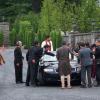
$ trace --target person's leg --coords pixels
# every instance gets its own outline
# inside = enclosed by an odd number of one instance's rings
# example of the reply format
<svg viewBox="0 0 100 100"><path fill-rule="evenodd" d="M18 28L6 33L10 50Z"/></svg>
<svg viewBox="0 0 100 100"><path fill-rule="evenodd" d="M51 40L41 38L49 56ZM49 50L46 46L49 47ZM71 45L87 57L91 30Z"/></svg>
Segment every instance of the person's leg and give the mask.
<svg viewBox="0 0 100 100"><path fill-rule="evenodd" d="M82 87L86 87L86 70L85 66L82 66L81 69L81 85Z"/></svg>
<svg viewBox="0 0 100 100"><path fill-rule="evenodd" d="M38 85L37 75L38 71L38 68L33 69L35 70L34 73L34 77L35 85Z"/></svg>
<svg viewBox="0 0 100 100"><path fill-rule="evenodd" d="M35 71L34 73L35 70L34 69L35 65L31 63L30 66L30 79L31 85L34 85L34 75Z"/></svg>
<svg viewBox="0 0 100 100"><path fill-rule="evenodd" d="M92 65L88 65L90 66L87 66L87 73L88 83L88 87L92 87L91 76L91 71Z"/></svg>
<svg viewBox="0 0 100 100"><path fill-rule="evenodd" d="M36 60L35 69L34 73L35 71L34 76L35 85L38 85L37 75L38 73L38 69L39 61L37 61Z"/></svg>
<svg viewBox="0 0 100 100"><path fill-rule="evenodd" d="M16 76L17 79L17 82L20 83L20 68L19 67L21 66L17 66L17 71L16 69L17 74L17 78Z"/></svg>
<svg viewBox="0 0 100 100"><path fill-rule="evenodd" d="M20 82L23 83L23 77L22 73L23 69L23 65L21 63L20 65L19 76Z"/></svg>
<svg viewBox="0 0 100 100"><path fill-rule="evenodd" d="M97 85L100 86L100 64L96 64L96 77Z"/></svg>
<svg viewBox="0 0 100 100"><path fill-rule="evenodd" d="M67 87L70 88L71 88L71 85L70 80L71 82L70 74L66 76L67 80Z"/></svg>
<svg viewBox="0 0 100 100"><path fill-rule="evenodd" d="M63 74L61 77L61 87L64 88L65 88L65 78Z"/></svg>
<svg viewBox="0 0 100 100"><path fill-rule="evenodd" d="M17 63L16 61L14 62L15 68L15 79L16 83L20 83L20 72L19 74L20 70L20 66L17 66L18 61Z"/></svg>
<svg viewBox="0 0 100 100"><path fill-rule="evenodd" d="M18 70L16 64L15 67L15 81L17 84L19 80L18 79Z"/></svg>
<svg viewBox="0 0 100 100"><path fill-rule="evenodd" d="M30 78L30 65L28 64L27 74L26 79L26 86L29 86Z"/></svg>

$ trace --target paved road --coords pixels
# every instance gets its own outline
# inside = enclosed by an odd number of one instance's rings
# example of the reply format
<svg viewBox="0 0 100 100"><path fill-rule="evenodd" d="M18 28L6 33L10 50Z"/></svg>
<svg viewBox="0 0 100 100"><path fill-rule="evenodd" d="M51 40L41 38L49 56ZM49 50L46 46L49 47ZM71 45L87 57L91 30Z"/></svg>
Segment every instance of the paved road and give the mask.
<svg viewBox="0 0 100 100"><path fill-rule="evenodd" d="M88 89L90 88L83 89L77 86L74 86L73 89L67 89L61 90L59 86L51 86L37 87L33 88L35 87L25 87L25 85L23 84L17 84L16 86L14 79L15 79L14 74L13 57L13 49L10 49L5 51L4 50L3 55L6 61L6 64L2 66L0 66L0 100L100 100L100 86L99 88L95 87ZM27 65L26 61L24 59L24 81L25 81ZM23 55L25 56L25 54L23 51Z"/></svg>

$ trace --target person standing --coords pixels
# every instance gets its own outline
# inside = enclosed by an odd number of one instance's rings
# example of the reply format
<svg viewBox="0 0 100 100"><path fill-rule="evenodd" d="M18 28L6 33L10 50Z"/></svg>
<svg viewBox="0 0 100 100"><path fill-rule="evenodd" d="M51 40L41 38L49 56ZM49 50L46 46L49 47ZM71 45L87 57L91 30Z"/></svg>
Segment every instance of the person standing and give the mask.
<svg viewBox="0 0 100 100"><path fill-rule="evenodd" d="M97 40L96 43L95 55L96 65L96 77L97 85L95 86L100 86L100 40Z"/></svg>
<svg viewBox="0 0 100 100"><path fill-rule="evenodd" d="M91 49L93 53L93 60L92 71L91 75L93 80L94 81L96 76L96 65L95 54L96 44L92 44L91 47ZM93 82L93 83L94 83L94 82Z"/></svg>
<svg viewBox="0 0 100 100"><path fill-rule="evenodd" d="M26 86L29 86L29 82L30 82L32 86L37 86L38 84L37 76L38 72L39 60L41 58L43 51L43 50L40 46L39 42L38 41L34 41L34 45L29 49L28 53L27 57L28 55L28 61L29 67L28 65L29 68L27 73Z"/></svg>
<svg viewBox="0 0 100 100"><path fill-rule="evenodd" d="M23 66L23 61L24 57L22 55L21 46L22 48L22 43L23 42L19 41L16 43L16 47L14 51L14 59L15 73L15 78L16 84L21 83L23 83L23 79L22 76L23 78L22 74Z"/></svg>
<svg viewBox="0 0 100 100"><path fill-rule="evenodd" d="M85 47L85 43L81 42L83 43L80 43L80 47L81 49L79 51L79 55L81 67L81 86L82 88L86 88L86 72L87 72L88 86L89 88L92 87L91 76L92 60L91 55L92 51L89 47Z"/></svg>
<svg viewBox="0 0 100 100"><path fill-rule="evenodd" d="M49 45L50 47L48 51L53 51L53 44L51 40L51 38L48 34L43 42L42 42L41 46L43 49L45 45Z"/></svg>
<svg viewBox="0 0 100 100"><path fill-rule="evenodd" d="M71 81L70 77L71 71L70 61L69 57L70 49L66 44L66 42L63 42L62 45L62 47L58 48L56 56L59 63L58 65L59 69L58 67L59 71L59 72L61 83L61 88L65 88L65 78L67 78L67 88L71 88L70 79Z"/></svg>

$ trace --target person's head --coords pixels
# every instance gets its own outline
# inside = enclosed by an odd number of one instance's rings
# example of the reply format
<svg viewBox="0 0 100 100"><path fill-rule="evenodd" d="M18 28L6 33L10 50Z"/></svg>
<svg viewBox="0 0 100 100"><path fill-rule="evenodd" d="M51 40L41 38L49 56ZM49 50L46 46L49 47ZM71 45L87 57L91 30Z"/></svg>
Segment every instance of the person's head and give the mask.
<svg viewBox="0 0 100 100"><path fill-rule="evenodd" d="M50 41L51 39L50 35L46 35L45 40Z"/></svg>
<svg viewBox="0 0 100 100"><path fill-rule="evenodd" d="M16 43L16 47L17 46L21 47L22 46L22 42L21 41L17 41Z"/></svg>
<svg viewBox="0 0 100 100"><path fill-rule="evenodd" d="M40 43L38 41L34 41L33 44L33 46L40 46Z"/></svg>
<svg viewBox="0 0 100 100"><path fill-rule="evenodd" d="M45 45L44 47L45 51L49 51L50 50L50 46L49 45Z"/></svg>
<svg viewBox="0 0 100 100"><path fill-rule="evenodd" d="M90 46L89 42L86 42L85 45L86 47L90 47Z"/></svg>
<svg viewBox="0 0 100 100"><path fill-rule="evenodd" d="M91 47L91 49L96 48L96 44L92 44Z"/></svg>
<svg viewBox="0 0 100 100"><path fill-rule="evenodd" d="M95 42L96 46L100 46L100 39L97 39L99 40L95 40L97 41Z"/></svg>
<svg viewBox="0 0 100 100"><path fill-rule="evenodd" d="M67 45L66 41L62 41L62 46L65 45Z"/></svg>
<svg viewBox="0 0 100 100"><path fill-rule="evenodd" d="M85 47L85 43L83 42L81 42L80 45L81 49L83 47Z"/></svg>

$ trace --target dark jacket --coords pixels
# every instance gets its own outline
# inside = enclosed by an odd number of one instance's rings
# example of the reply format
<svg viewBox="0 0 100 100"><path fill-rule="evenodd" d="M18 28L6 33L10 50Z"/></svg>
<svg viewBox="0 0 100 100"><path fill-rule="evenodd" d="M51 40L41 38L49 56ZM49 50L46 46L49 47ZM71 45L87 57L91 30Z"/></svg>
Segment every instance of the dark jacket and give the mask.
<svg viewBox="0 0 100 100"><path fill-rule="evenodd" d="M100 59L100 46L97 46L96 48L95 55L95 59Z"/></svg>
<svg viewBox="0 0 100 100"><path fill-rule="evenodd" d="M79 52L79 56L81 63L81 65L84 66L92 65L93 62L92 61L91 55L92 51L90 48L82 48L82 50L81 48Z"/></svg>
<svg viewBox="0 0 100 100"><path fill-rule="evenodd" d="M43 49L39 47L35 46L33 46L33 47L29 49L26 55L26 57L27 61L32 62L33 58L35 60L39 60L41 58L43 51Z"/></svg>
<svg viewBox="0 0 100 100"><path fill-rule="evenodd" d="M25 58L22 56L22 52L20 47L16 47L14 51L14 58L15 62L23 62L21 61Z"/></svg>

